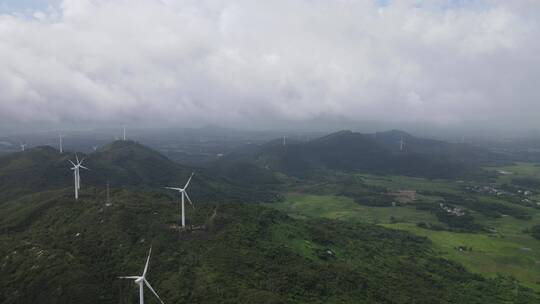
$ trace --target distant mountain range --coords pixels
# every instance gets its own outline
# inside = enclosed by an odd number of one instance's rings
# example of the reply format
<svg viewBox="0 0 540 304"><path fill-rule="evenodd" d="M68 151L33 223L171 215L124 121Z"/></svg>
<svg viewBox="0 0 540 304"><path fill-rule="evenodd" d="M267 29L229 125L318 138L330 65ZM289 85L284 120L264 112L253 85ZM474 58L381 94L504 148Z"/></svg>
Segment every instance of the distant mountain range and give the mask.
<svg viewBox="0 0 540 304"><path fill-rule="evenodd" d="M220 196L224 199L272 200L272 189L281 182L274 175L278 172L294 176L305 176L326 170L353 171L381 174L394 174L440 178L462 178L484 174L479 167L499 161L500 156L482 148L415 137L404 132L396 130L373 134L365 134L348 131L342 131L308 141L287 140L285 146L282 139L277 139L262 145L249 145L201 168L184 166L172 161L156 151L132 141L116 141L103 146L91 154L77 154L92 171L82 171L82 185L103 188L108 181L112 187L152 188L157 189L166 186L183 184L191 173L195 171L194 184L203 199ZM73 184L69 161L75 159L75 153L60 154L56 149L46 146L0 156L0 198L9 199L28 194L53 189L69 189ZM403 138L403 150L400 142Z"/></svg>
<svg viewBox="0 0 540 304"><path fill-rule="evenodd" d="M349 131L341 131L305 142L295 141L289 141L284 145L281 139L271 141L264 145L237 152L220 160L221 163L250 163L271 171L277 171L296 176L304 176L318 171L325 170L359 171L368 173L409 175L433 178L447 178L466 177L480 173L479 167L501 160L499 156L484 149L465 144L459 144L415 137L405 132L394 130L392 131L370 134L365 134Z"/></svg>

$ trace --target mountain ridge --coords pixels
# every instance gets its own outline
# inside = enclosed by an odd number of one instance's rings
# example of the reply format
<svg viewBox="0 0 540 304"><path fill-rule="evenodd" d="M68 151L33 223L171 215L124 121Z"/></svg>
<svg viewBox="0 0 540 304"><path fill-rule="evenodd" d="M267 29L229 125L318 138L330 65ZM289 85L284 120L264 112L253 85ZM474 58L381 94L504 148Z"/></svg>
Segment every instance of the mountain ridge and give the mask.
<svg viewBox="0 0 540 304"><path fill-rule="evenodd" d="M243 162L251 163L263 168L295 176L306 176L322 170L356 171L379 174L389 174L408 175L435 178L454 178L477 174L481 174L481 167L489 164L491 160L496 158L493 154L483 149L461 144L454 144L436 140L419 138L413 136L405 132L397 130L372 134L366 134L345 130L330 134L305 142L293 142L285 145L269 144L277 141L277 139L259 147L227 156L218 161L225 162L229 161L238 163ZM400 139L404 139L404 146L401 150Z"/></svg>
<svg viewBox="0 0 540 304"><path fill-rule="evenodd" d="M0 204L23 195L54 189L69 189L73 187L73 175L69 161L75 161L76 155L90 170L81 170L82 194L85 186L104 188L108 182L111 187L129 187L133 189L163 191L162 187L171 186L178 187L184 185L191 174L195 172L190 188L201 194L193 197L197 199L250 200L256 201L277 199L277 195L272 192L258 189L254 190L234 184L220 177L209 176L204 168L194 168L178 164L156 151L133 141L115 141L90 154L68 152L60 154L58 150L51 147L38 147L15 153L0 156Z"/></svg>

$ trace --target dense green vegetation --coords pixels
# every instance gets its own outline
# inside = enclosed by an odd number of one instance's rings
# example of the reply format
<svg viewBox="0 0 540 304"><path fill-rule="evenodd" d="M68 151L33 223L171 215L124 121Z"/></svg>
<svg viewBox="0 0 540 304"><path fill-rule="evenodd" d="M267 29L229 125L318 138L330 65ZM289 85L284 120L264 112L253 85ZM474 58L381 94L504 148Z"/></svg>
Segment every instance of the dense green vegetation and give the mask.
<svg viewBox="0 0 540 304"><path fill-rule="evenodd" d="M470 211L474 211L486 217L499 218L506 216L511 216L517 219L526 220L531 220L530 212L525 208L478 198L474 196L467 197L463 195L434 191L420 191L421 194L437 197L441 199L438 204L421 202L415 204L417 209L431 212L436 215L439 221L446 224L457 231L478 232L487 229L476 222L474 217ZM440 203L451 209L459 208L463 211L463 215L459 216L448 212L441 208ZM440 227L436 225L431 226L438 230Z"/></svg>
<svg viewBox="0 0 540 304"><path fill-rule="evenodd" d="M243 187L223 178L208 176L203 169L192 168L176 164L154 150L131 141L116 141L103 147L95 153L87 155L79 154L80 159L85 159L84 165L92 170L81 170L82 185L88 185L104 189L108 181L112 187L123 187L136 191L151 190L168 186L183 186L192 172L196 173L193 179L192 191L194 199L203 200L268 201L280 200L280 196L277 192L264 189ZM75 160L74 153L59 154L57 150L50 147L38 147L22 152L14 153L0 158L0 205L6 200L30 193L36 193L40 191L72 187L73 177L69 160Z"/></svg>
<svg viewBox="0 0 540 304"><path fill-rule="evenodd" d="M216 162L212 162L210 166L208 166L208 171L216 175L225 177L232 182L242 185L259 188L275 188L281 183L272 171L259 167L252 163L248 162L238 161L239 162L232 161L222 162L218 161Z"/></svg>
<svg viewBox="0 0 540 304"><path fill-rule="evenodd" d="M347 182L342 185L342 189L340 192L341 195L347 196L353 198L356 203L368 206L389 207L395 205L395 200L394 196L389 193L386 188L382 187L365 185L364 183L357 185L351 182Z"/></svg>
<svg viewBox="0 0 540 304"><path fill-rule="evenodd" d="M540 240L540 225L536 225L532 227L530 232L533 237L538 240Z"/></svg>
<svg viewBox="0 0 540 304"><path fill-rule="evenodd" d="M49 199L35 206L39 211L29 209L24 201L10 202L10 214L16 213L20 221L2 220L0 224L2 231L0 251L2 258L1 303L124 303L137 301L137 290L132 283L115 279L119 275L130 275L140 273L149 246L153 245L154 253L150 266L149 279L167 303L193 302L198 303L475 303L503 303L507 301L526 304L536 300L534 293L522 287L517 295L512 280L503 277L488 280L468 272L458 265L437 257L426 239L372 225L326 220L295 220L278 211L251 204L201 204L189 213L190 223L198 225L206 223L209 229L180 234L168 227L178 219L175 205L170 204L170 199L158 193L134 193L122 190L114 190L113 207L104 207L103 202L91 197L103 195L92 188L93 194L76 203L65 193L48 194ZM38 196L25 198L38 201L44 198Z"/></svg>
<svg viewBox="0 0 540 304"><path fill-rule="evenodd" d="M68 185L73 180L72 172L69 168L68 158L67 155L60 155L57 150L50 147L37 147L26 151L25 153L16 153L10 154L0 157L0 205L3 200L27 194L30 192L37 192L62 187Z"/></svg>
<svg viewBox="0 0 540 304"><path fill-rule="evenodd" d="M420 203L415 205L417 210L428 211L435 215L439 222L446 224L449 228L449 230L457 232L478 232L484 230L484 227L474 222L474 217L469 213L464 210L462 215L457 215L449 212L445 209L441 208L441 203L437 204L431 203ZM437 225L424 225L418 225L421 227L438 230L442 230L441 226ZM450 204L444 204L445 207L451 210L455 210L457 206Z"/></svg>
<svg viewBox="0 0 540 304"><path fill-rule="evenodd" d="M511 181L512 184L517 186L520 187L531 189L536 189L540 188L540 182L539 180L535 178L525 177L519 177L517 178L513 178Z"/></svg>

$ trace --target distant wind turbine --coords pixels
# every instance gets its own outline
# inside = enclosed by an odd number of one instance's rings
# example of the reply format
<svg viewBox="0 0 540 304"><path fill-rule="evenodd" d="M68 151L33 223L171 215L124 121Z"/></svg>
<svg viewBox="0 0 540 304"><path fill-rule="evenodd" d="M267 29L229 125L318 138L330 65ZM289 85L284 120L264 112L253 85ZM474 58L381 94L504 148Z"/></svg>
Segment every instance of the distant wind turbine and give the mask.
<svg viewBox="0 0 540 304"><path fill-rule="evenodd" d="M76 164L70 160L68 161L74 166L70 169L74 171L74 179L75 195L75 199L78 200L78 192L80 188L80 168L84 169L89 170L88 168L82 165L82 164L84 160L83 158L80 162L76 153L76 160L77 164Z"/></svg>
<svg viewBox="0 0 540 304"><path fill-rule="evenodd" d="M110 185L109 181L107 181L106 188L106 204L104 204L108 207L112 206L111 200L110 197Z"/></svg>
<svg viewBox="0 0 540 304"><path fill-rule="evenodd" d="M403 151L405 146L405 142L403 138L404 137L401 137L400 142L400 151Z"/></svg>
<svg viewBox="0 0 540 304"><path fill-rule="evenodd" d="M63 139L64 135L60 134L59 135L59 151L61 155L63 152Z"/></svg>
<svg viewBox="0 0 540 304"><path fill-rule="evenodd" d="M192 178L194 174L193 172L187 182L183 188L167 187L164 188L177 191L181 193L181 213L182 211L181 217L182 215L181 220L182 228L185 228L185 200L186 198L193 208L193 204L189 197L189 196L186 191Z"/></svg>
<svg viewBox="0 0 540 304"><path fill-rule="evenodd" d="M20 146L23 153L24 152L27 145L27 143L24 143L20 142Z"/></svg>
<svg viewBox="0 0 540 304"><path fill-rule="evenodd" d="M134 280L135 284L139 285L139 290L140 304L144 304L144 286L145 284L149 290L153 293L162 304L164 304L164 303L156 292L152 287L148 281L147 282L146 276L148 269L152 248L150 248L148 257L144 268L143 273L141 276L122 276L117 278L124 279L129 279Z"/></svg>
<svg viewBox="0 0 540 304"><path fill-rule="evenodd" d="M283 136L283 146L286 146L286 136Z"/></svg>
<svg viewBox="0 0 540 304"><path fill-rule="evenodd" d="M124 126L123 129L123 141L126 141L126 126Z"/></svg>

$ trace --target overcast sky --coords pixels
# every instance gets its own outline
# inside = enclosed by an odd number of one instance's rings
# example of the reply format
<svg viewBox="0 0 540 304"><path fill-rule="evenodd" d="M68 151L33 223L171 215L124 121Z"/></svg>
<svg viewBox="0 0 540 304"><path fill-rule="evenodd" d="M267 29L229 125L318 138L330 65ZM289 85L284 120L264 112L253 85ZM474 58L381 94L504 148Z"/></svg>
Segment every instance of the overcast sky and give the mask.
<svg viewBox="0 0 540 304"><path fill-rule="evenodd" d="M351 121L381 121L406 124L414 122L453 127L465 124L527 129L540 128L540 0L433 0L429 1L411 0L181 0L0 0L0 126L41 123L98 124L122 123L158 126L197 124L248 125L295 123L339 118Z"/></svg>

